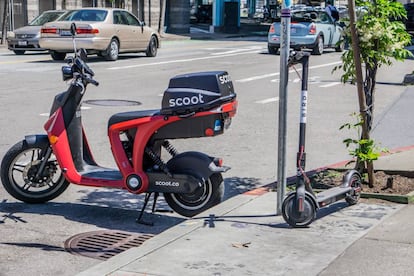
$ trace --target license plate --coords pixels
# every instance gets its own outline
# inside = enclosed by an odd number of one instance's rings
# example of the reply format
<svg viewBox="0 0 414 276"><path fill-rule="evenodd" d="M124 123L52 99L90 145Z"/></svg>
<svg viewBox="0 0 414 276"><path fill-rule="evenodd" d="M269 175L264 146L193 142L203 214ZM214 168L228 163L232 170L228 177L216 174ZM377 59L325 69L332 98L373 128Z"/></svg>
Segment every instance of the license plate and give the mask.
<svg viewBox="0 0 414 276"><path fill-rule="evenodd" d="M68 30L60 30L60 35L63 36L71 36L71 32Z"/></svg>
<svg viewBox="0 0 414 276"><path fill-rule="evenodd" d="M18 45L21 46L27 46L27 41L18 41Z"/></svg>

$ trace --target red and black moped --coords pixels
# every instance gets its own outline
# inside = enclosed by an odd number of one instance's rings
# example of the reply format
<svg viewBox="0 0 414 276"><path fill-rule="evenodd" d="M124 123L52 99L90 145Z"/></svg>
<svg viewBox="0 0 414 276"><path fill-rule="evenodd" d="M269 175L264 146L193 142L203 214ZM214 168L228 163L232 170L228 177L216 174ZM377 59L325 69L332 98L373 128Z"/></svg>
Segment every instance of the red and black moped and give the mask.
<svg viewBox="0 0 414 276"><path fill-rule="evenodd" d="M89 186L125 189L134 194L146 193L145 202L141 212L140 219L151 195L157 196L162 192L166 201L172 209L181 215L191 217L221 202L224 188L222 174L230 168L222 166L221 159L209 156L203 153L194 151L178 153L168 140L186 138L216 136L223 133L230 123L237 110L237 102L232 82L227 72L222 71L195 73L180 75L170 79L169 85L163 96L161 109L126 112L115 114L108 120L108 135L112 151L117 167L116 169L99 166L92 155L81 120L81 104L88 84L99 85L93 78L94 73L86 63L86 51L82 49L76 51L75 34L81 32L73 23L71 29L73 35L75 54L68 64L62 67L63 81L71 81L68 90L55 96L48 120L44 126L47 134L29 135L12 147L5 155L1 164L1 180L5 189L16 199L29 203L42 203L53 199L63 193L70 183ZM169 156L167 161L163 155Z"/></svg>

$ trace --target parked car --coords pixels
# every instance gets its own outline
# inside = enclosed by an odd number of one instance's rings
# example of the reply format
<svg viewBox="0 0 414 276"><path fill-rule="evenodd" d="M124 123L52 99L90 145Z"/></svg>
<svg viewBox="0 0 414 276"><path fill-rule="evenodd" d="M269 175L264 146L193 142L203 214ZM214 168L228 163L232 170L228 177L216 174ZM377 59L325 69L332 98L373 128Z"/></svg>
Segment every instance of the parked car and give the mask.
<svg viewBox="0 0 414 276"><path fill-rule="evenodd" d="M66 11L62 10L50 10L42 13L34 19L26 26L16 29L12 32L8 32L7 40L8 44L8 49L12 51L17 55L23 55L27 51L44 51L45 49L41 48L39 44L40 33L42 25L48 22L54 21L65 14Z"/></svg>
<svg viewBox="0 0 414 276"><path fill-rule="evenodd" d="M406 31L412 35L414 34L414 3L408 3L403 5L406 10L407 14L407 18L404 22L406 27Z"/></svg>
<svg viewBox="0 0 414 276"><path fill-rule="evenodd" d="M73 10L66 14L57 21L48 23L42 27L41 31L40 46L48 50L54 60L61 60L65 59L66 54L73 51L73 45L70 28L73 21L77 27L76 44L78 48L84 48L90 54L96 54L112 61L117 60L120 53L137 52L145 52L146 56L151 57L155 57L160 44L160 40L158 34L152 29L139 20L131 13L123 9L101 8L84 8Z"/></svg>
<svg viewBox="0 0 414 276"><path fill-rule="evenodd" d="M336 51L343 51L344 43L340 42L343 34L343 30L338 23L334 23L330 16L324 11L293 11L292 13L290 29L290 47L296 50L304 48L313 49L313 54L320 55L323 53L325 48L335 48ZM280 29L280 19L271 25L268 34L268 52L271 54L276 54L280 47L280 40L281 34Z"/></svg>

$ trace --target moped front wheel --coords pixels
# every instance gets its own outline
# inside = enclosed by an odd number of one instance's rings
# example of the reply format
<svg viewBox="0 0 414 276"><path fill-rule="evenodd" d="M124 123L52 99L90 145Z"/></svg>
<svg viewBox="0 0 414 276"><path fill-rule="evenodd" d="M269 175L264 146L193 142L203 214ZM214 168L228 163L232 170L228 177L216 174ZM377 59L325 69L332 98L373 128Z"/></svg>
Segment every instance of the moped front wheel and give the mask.
<svg viewBox="0 0 414 276"><path fill-rule="evenodd" d="M1 180L3 185L7 192L15 198L24 202L31 203L43 203L55 198L65 191L69 184L63 174L53 153L45 161L45 151L44 144L37 142L29 145L24 139L13 146L5 155L1 164Z"/></svg>
<svg viewBox="0 0 414 276"><path fill-rule="evenodd" d="M222 175L220 173L216 173L211 175L208 179L203 179L201 186L197 188L194 192L186 194L170 193L164 193L164 197L169 206L176 212L181 215L187 217L192 217L216 205L221 202L224 192L224 187Z"/></svg>

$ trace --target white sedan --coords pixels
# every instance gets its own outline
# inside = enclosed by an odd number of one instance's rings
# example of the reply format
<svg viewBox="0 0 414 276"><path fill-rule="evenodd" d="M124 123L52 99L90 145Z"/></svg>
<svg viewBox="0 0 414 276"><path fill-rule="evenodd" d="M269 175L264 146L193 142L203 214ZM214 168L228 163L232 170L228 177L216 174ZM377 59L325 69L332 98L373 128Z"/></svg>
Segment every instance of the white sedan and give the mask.
<svg viewBox="0 0 414 276"><path fill-rule="evenodd" d="M78 48L83 48L87 50L88 54L96 54L112 61L117 60L120 53L143 52L150 57L155 57L160 46L160 40L158 34L152 29L148 27L129 12L123 9L99 8L84 8L71 11L57 21L51 22L43 25L39 42L41 47L48 50L54 60L63 60L67 53L73 52L73 43L70 29L71 23L75 22L77 28L76 33L76 44Z"/></svg>

